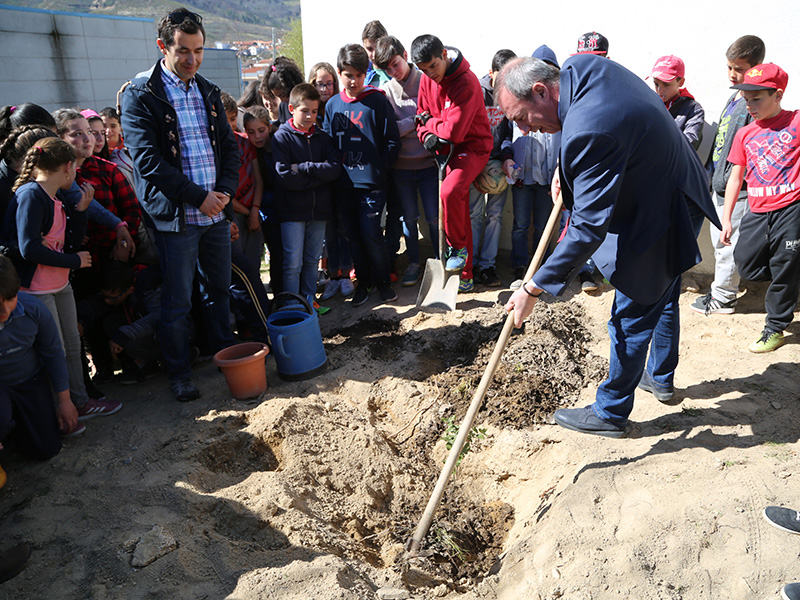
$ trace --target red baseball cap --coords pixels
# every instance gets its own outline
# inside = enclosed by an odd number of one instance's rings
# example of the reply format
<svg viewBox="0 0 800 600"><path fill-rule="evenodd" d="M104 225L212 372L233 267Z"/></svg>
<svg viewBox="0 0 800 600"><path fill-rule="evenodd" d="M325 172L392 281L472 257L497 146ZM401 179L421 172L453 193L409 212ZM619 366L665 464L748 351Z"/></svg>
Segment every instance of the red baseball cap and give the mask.
<svg viewBox="0 0 800 600"><path fill-rule="evenodd" d="M777 89L785 90L788 83L788 74L778 66L772 63L758 65L748 70L744 76L744 82L737 85L731 86L731 89L750 91Z"/></svg>
<svg viewBox="0 0 800 600"><path fill-rule="evenodd" d="M676 56L671 55L661 57L656 61L651 73L647 78L653 78L665 82L670 82L677 78L683 78L685 75L685 66L683 60Z"/></svg>

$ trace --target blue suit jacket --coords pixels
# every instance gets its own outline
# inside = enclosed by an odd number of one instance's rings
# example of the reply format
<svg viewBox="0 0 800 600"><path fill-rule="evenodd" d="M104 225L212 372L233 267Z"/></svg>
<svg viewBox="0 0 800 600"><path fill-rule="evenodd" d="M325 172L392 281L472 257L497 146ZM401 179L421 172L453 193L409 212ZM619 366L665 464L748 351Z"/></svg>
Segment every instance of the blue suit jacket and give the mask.
<svg viewBox="0 0 800 600"><path fill-rule="evenodd" d="M559 115L562 126L560 161L562 193L566 207L572 209L572 219L566 235L534 277L536 284L553 295L561 294L587 259L593 257L599 270L618 290L639 303L652 304L660 298L674 278L701 261L686 202L693 201L719 227L719 223L710 195L708 177L696 153L681 133L661 100L641 79L617 63L592 55L577 55L565 61L560 77Z"/></svg>

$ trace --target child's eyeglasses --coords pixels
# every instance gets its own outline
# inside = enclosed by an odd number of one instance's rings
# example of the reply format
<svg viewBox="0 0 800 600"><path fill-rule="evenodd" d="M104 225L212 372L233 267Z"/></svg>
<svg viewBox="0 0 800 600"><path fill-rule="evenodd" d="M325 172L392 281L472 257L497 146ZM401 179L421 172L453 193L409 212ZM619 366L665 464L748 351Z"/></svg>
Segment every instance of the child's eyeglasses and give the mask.
<svg viewBox="0 0 800 600"><path fill-rule="evenodd" d="M333 90L334 88L334 84L333 82L327 83L316 82L315 86L318 90L323 91L329 89Z"/></svg>
<svg viewBox="0 0 800 600"><path fill-rule="evenodd" d="M188 11L184 10L177 10L168 14L168 20L173 24L177 25L181 23L187 19L194 22L199 25L203 24L202 23L202 16L193 12Z"/></svg>

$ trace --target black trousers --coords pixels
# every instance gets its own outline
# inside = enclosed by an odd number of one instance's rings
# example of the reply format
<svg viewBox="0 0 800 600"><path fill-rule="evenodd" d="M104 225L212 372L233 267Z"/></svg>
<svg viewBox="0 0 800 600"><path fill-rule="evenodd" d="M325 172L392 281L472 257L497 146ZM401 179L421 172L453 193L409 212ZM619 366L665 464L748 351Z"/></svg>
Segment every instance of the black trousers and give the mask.
<svg viewBox="0 0 800 600"><path fill-rule="evenodd" d="M23 453L36 459L45 460L57 455L62 446L58 423L55 411L54 396L48 379L44 371L40 371L37 375L21 384L10 386L0 384L0 441L4 440L12 430L19 448Z"/></svg>
<svg viewBox="0 0 800 600"><path fill-rule="evenodd" d="M771 281L765 295L766 325L775 332L782 332L792 320L800 289L800 201L796 201L792 204L778 210L765 213L746 212L742 220L739 232L739 238L734 251L734 260L741 277L753 281Z"/></svg>

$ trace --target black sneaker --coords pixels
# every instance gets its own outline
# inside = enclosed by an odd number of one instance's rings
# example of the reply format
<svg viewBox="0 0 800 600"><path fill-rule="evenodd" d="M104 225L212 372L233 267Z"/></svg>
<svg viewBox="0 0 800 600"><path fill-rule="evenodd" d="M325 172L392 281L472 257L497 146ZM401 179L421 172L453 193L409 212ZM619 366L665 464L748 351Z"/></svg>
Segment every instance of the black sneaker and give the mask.
<svg viewBox="0 0 800 600"><path fill-rule="evenodd" d="M599 287L592 274L588 272L579 272L579 279L581 283L581 290L584 292L591 292L596 291Z"/></svg>
<svg viewBox="0 0 800 600"><path fill-rule="evenodd" d="M383 284L378 286L378 292L382 303L386 303L391 302L397 300L397 295L394 291L390 284Z"/></svg>
<svg viewBox="0 0 800 600"><path fill-rule="evenodd" d="M484 286L491 287L499 287L501 284L500 278L497 275L494 267L488 267L485 269L481 270L478 276L478 283Z"/></svg>
<svg viewBox="0 0 800 600"><path fill-rule="evenodd" d="M195 400L200 397L200 390L194 385L190 379L184 379L170 382L170 387L175 399L181 402L186 402Z"/></svg>
<svg viewBox="0 0 800 600"><path fill-rule="evenodd" d="M774 526L779 529L786 532L796 534L800 534L800 512L789 508L773 506L769 506L764 509L764 516L767 521Z"/></svg>
<svg viewBox="0 0 800 600"><path fill-rule="evenodd" d="M123 368L123 372L119 382L123 385L132 385L143 382L156 376L160 370L159 364L155 361L151 360L140 368L133 364L128 365L127 368Z"/></svg>
<svg viewBox="0 0 800 600"><path fill-rule="evenodd" d="M356 288L355 292L351 301L354 306L358 306L362 305L368 301L370 291L367 285L359 284Z"/></svg>

